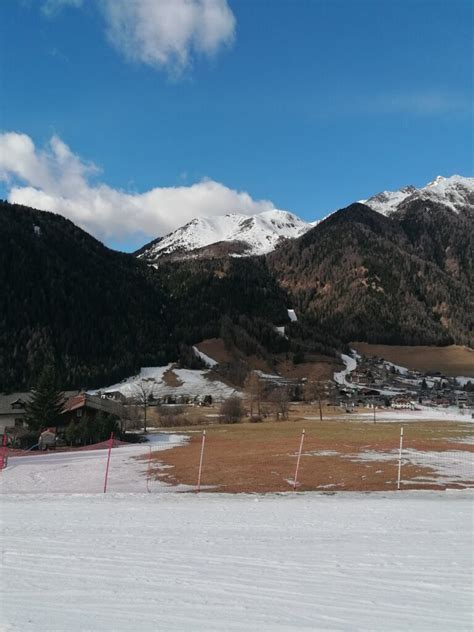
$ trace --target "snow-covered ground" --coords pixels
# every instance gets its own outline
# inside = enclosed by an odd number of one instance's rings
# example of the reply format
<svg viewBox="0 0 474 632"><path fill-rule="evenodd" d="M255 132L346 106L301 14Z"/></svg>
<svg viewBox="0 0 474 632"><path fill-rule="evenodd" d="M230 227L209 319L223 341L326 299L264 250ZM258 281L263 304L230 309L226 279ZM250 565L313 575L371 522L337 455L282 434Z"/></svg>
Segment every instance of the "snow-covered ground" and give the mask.
<svg viewBox="0 0 474 632"><path fill-rule="evenodd" d="M207 366L212 368L218 364L218 362L198 349L195 345L192 348L196 356L202 360L205 364Z"/></svg>
<svg viewBox="0 0 474 632"><path fill-rule="evenodd" d="M376 409L376 422L405 422L432 421L459 421L469 423L474 423L472 416L472 411L465 411L454 406L446 407L445 408L424 406L416 404L416 410L402 409L392 409L382 410ZM373 422L373 412L363 413L354 412L346 416L354 421L366 421Z"/></svg>
<svg viewBox="0 0 474 632"><path fill-rule="evenodd" d="M461 485L472 488L474 481L474 454L468 451L453 450L445 451L420 451L415 449L405 448L402 453L401 481L403 486L403 465L408 464L430 469L433 474L424 474L410 479L407 483L433 483L439 485L448 485L452 484ZM371 451L367 450L350 456L346 454L340 456L355 461L391 461L398 462L399 456L399 450L394 450L389 452Z"/></svg>
<svg viewBox="0 0 474 632"><path fill-rule="evenodd" d="M341 354L341 359L345 365L345 369L339 372L335 372L333 376L336 383L340 385L344 385L353 388L354 386L352 383L347 381L347 375L353 371L357 368L357 361L356 357L353 357L346 354Z"/></svg>
<svg viewBox="0 0 474 632"><path fill-rule="evenodd" d="M252 496L157 494L57 495L9 495L1 497L2 569L0 576L0 629L7 631L35 632L203 631L375 630L470 631L473 623L472 580L472 492L431 492L307 494Z"/></svg>
<svg viewBox="0 0 474 632"><path fill-rule="evenodd" d="M108 451L105 449L40 454L34 453L28 456L9 457L7 468L0 473L0 494L15 493L103 493L104 480ZM150 444L133 444L112 449L109 469L108 492L129 492L166 491L171 488L164 483L153 479L147 481L148 456L151 448L153 452L169 449L181 445L189 439L185 436L168 433L161 433L149 436Z"/></svg>
<svg viewBox="0 0 474 632"><path fill-rule="evenodd" d="M119 392L128 397L135 397L140 396L139 385L143 384L146 390L156 398L168 396L178 397L183 396L203 398L207 395L211 395L216 400L224 399L238 393L232 388L218 380L211 379L207 370L176 369L173 364L157 367L143 367L139 375L133 376L117 384L100 389L101 393ZM164 376L168 373L175 380L175 386ZM89 391L93 394L99 391Z"/></svg>

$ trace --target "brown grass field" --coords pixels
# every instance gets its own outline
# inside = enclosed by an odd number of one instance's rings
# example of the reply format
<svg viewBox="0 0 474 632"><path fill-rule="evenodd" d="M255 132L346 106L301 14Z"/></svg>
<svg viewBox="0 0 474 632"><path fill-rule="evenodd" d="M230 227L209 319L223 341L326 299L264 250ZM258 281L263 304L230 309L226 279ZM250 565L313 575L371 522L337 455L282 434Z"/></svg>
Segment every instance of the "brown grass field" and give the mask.
<svg viewBox="0 0 474 632"><path fill-rule="evenodd" d="M323 491L385 491L396 490L400 423L373 423L338 420L334 417L323 421L293 421L216 425L205 428L207 433L202 480L202 486L209 491L237 493L242 492L291 492L302 428L306 432L298 479L300 491L318 490ZM405 434L404 447L424 451L438 451L463 450L468 461L473 459L474 446L461 442L474 433L470 423L444 422L408 422L404 426ZM202 433L201 428L180 429L176 432L188 434L192 438L188 444L168 451L153 453L152 470L154 476L168 483L196 485ZM405 464L402 469L403 488L445 488L443 483L422 483L412 479L422 476L432 476L436 473L429 468ZM364 451L387 452L394 451L393 459L362 461L352 460ZM474 486L474 480L465 480L448 486Z"/></svg>
<svg viewBox="0 0 474 632"><path fill-rule="evenodd" d="M474 377L474 350L467 347L453 345L445 347L419 346L395 346L372 344L360 342L353 342L349 345L365 356L374 356L381 357L390 362L418 371L438 371L447 376L453 377L458 376Z"/></svg>

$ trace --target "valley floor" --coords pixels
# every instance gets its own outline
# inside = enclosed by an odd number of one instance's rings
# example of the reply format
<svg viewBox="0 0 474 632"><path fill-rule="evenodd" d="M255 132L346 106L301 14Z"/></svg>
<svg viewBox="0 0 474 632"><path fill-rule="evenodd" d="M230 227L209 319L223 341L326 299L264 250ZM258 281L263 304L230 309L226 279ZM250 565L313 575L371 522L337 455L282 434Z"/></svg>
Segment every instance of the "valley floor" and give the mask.
<svg viewBox="0 0 474 632"><path fill-rule="evenodd" d="M428 346L404 346L373 344L358 342L352 342L349 346L366 356L376 356L410 369L421 371L441 371L444 375L453 377L462 376L474 379L474 350L467 347L454 345L442 347Z"/></svg>

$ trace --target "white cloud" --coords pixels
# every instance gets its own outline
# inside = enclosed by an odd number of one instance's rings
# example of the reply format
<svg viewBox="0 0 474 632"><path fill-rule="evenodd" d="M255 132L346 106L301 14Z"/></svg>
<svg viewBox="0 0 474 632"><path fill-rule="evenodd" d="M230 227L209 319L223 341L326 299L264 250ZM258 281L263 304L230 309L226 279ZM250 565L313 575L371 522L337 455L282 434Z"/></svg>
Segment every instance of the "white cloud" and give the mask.
<svg viewBox="0 0 474 632"><path fill-rule="evenodd" d="M235 35L235 18L226 0L100 0L107 26L107 36L114 47L128 59L158 68L165 67L175 73L179 73L189 65L194 54L215 55L221 47L232 43Z"/></svg>
<svg viewBox="0 0 474 632"><path fill-rule="evenodd" d="M195 217L203 216L208 217L233 212L252 214L274 209L273 203L265 200L256 201L247 193L233 190L218 182L207 180L188 186L154 188L143 193L131 193L115 189L103 183L95 183L94 178L99 173L97 167L80 159L60 138L54 135L44 149L37 149L29 136L17 133L0 133L0 180L7 182L9 190L8 199L12 202L58 213L68 218L100 239L119 239L139 233L143 233L151 238L168 233Z"/></svg>

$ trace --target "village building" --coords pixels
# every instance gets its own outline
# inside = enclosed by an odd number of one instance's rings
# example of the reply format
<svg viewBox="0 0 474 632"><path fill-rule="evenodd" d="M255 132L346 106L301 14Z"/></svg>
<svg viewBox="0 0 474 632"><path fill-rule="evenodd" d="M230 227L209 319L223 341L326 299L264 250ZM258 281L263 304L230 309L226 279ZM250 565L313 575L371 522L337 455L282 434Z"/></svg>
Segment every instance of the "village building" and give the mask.
<svg viewBox="0 0 474 632"><path fill-rule="evenodd" d="M26 420L26 412L25 407L30 397L30 393L15 392L8 395L0 395L0 434L3 434L8 431L19 430L27 427Z"/></svg>
<svg viewBox="0 0 474 632"><path fill-rule="evenodd" d="M100 412L121 417L123 413L123 405L121 402L101 396L91 395L83 392L68 399L65 404L58 426L65 427L72 421L80 421L83 415L88 414L93 420Z"/></svg>

